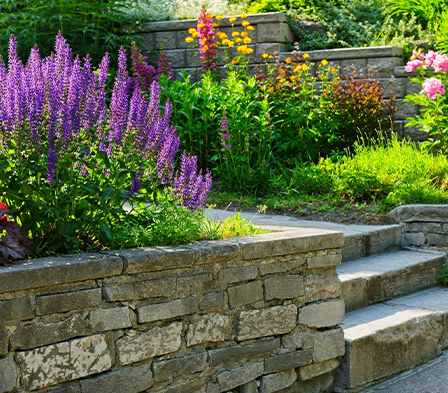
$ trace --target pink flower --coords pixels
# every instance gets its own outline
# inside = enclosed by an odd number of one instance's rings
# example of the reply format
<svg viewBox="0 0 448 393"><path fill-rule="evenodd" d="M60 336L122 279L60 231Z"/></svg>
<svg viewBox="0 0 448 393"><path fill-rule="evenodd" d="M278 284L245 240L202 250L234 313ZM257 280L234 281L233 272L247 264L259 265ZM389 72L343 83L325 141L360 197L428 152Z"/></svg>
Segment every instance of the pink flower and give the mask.
<svg viewBox="0 0 448 393"><path fill-rule="evenodd" d="M431 66L435 60L438 53L431 50L429 50L425 57L425 68L427 68Z"/></svg>
<svg viewBox="0 0 448 393"><path fill-rule="evenodd" d="M411 60L417 60L415 59L422 60L422 62L425 58L425 56L421 49L417 51L415 50L413 50L413 53L410 59Z"/></svg>
<svg viewBox="0 0 448 393"><path fill-rule="evenodd" d="M434 60L432 65L433 65L435 72L442 71L446 72L448 68L448 58L446 54L444 54L436 53L436 56Z"/></svg>
<svg viewBox="0 0 448 393"><path fill-rule="evenodd" d="M428 94L428 98L431 99L436 99L437 95L437 93L444 94L445 94L445 89L440 79L434 78L429 78L422 84L423 90L419 93L424 94Z"/></svg>
<svg viewBox="0 0 448 393"><path fill-rule="evenodd" d="M405 69L406 72L414 72L414 70L418 67L419 67L424 63L420 60L411 60L413 61L409 61L406 66Z"/></svg>

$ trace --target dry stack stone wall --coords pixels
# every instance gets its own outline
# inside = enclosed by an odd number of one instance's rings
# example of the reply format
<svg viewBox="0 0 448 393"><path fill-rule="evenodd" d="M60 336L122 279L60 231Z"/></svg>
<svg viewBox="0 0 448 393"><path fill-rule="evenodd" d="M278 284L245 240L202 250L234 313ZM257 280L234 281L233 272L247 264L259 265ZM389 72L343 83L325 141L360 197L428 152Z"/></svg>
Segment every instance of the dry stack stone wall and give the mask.
<svg viewBox="0 0 448 393"><path fill-rule="evenodd" d="M146 248L32 260L0 268L0 392L105 393L217 393L221 392L244 393L302 392L328 393L332 391L338 359L345 351L343 330L338 326L344 321L344 303L340 296L340 284L335 267L341 262L342 233L311 229L304 229L214 242L201 242L186 246Z"/></svg>
<svg viewBox="0 0 448 393"><path fill-rule="evenodd" d="M407 118L419 114L419 108L411 103L403 102L404 97L411 92L420 92L421 86L411 83L409 76L404 70L404 53L402 48L387 46L383 47L370 47L311 51L309 60L316 64L324 59L339 67L342 75L348 75L354 68L357 72L365 75L373 71L385 87L385 99L395 97L394 104L397 110L394 116L394 130L400 139L407 138L417 141L427 140L428 135L416 128L404 127ZM196 81L202 71L197 50L192 48L185 41L190 27L196 27L197 20L146 23L140 27L138 31L143 38L142 48L152 64L157 64L158 50L163 41L169 60L172 64L175 78L179 78L182 70L187 71L192 81ZM286 51L288 42L293 42L294 38L289 26L286 21L286 15L282 13L265 13L267 14L250 15L247 19L255 29L251 34L252 42L250 46L255 50L249 57L249 71L254 72L263 61L262 54L266 53L273 54L278 51L281 60L290 57L292 53ZM227 18L220 22L220 30L231 36L232 27ZM224 77L226 71L224 64L224 52L220 49L219 74ZM234 30L240 31L241 21L239 17L234 24ZM316 66L311 70L315 73Z"/></svg>

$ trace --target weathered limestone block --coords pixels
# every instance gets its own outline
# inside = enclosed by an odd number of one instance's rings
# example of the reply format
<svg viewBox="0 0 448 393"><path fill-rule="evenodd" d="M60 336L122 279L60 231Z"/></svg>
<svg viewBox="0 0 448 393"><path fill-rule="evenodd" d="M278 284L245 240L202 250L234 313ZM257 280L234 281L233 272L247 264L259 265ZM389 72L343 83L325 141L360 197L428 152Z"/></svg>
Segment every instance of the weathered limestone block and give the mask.
<svg viewBox="0 0 448 393"><path fill-rule="evenodd" d="M403 235L403 245L407 245L422 246L426 244L426 237L425 233L422 232L418 233L408 233L404 232Z"/></svg>
<svg viewBox="0 0 448 393"><path fill-rule="evenodd" d="M289 255L283 258L276 257L264 259L262 264L258 265L260 276L263 276L272 274L285 273L292 270L300 267L305 264L306 260L304 253L300 254Z"/></svg>
<svg viewBox="0 0 448 393"><path fill-rule="evenodd" d="M196 373L203 371L207 362L207 352L196 354L173 359L153 363L154 379L157 382L168 380Z"/></svg>
<svg viewBox="0 0 448 393"><path fill-rule="evenodd" d="M292 386L277 393L332 393L334 385L334 378L333 374L323 374L325 375L318 376L314 378L302 381L297 380Z"/></svg>
<svg viewBox="0 0 448 393"><path fill-rule="evenodd" d="M109 372L93 378L83 379L80 381L82 393L138 393L150 388L154 385L153 377L150 364L139 367L127 367L115 371Z"/></svg>
<svg viewBox="0 0 448 393"><path fill-rule="evenodd" d="M252 280L256 278L258 274L258 270L256 266L244 266L238 267L228 268L220 270L218 276L218 280L226 284L236 283L246 281Z"/></svg>
<svg viewBox="0 0 448 393"><path fill-rule="evenodd" d="M228 288L227 290L229 299L229 303L231 308L235 308L243 305L250 304L254 303L258 301L263 300L263 289L261 281L253 281L247 283Z"/></svg>
<svg viewBox="0 0 448 393"><path fill-rule="evenodd" d="M255 338L287 333L294 329L296 325L297 313L297 307L294 305L290 305L286 306L278 306L265 309L241 312L239 316L236 339L239 341Z"/></svg>
<svg viewBox="0 0 448 393"><path fill-rule="evenodd" d="M263 341L259 340L253 344L247 345L241 345L209 350L208 353L210 358L209 363L212 369L221 369L234 367L235 364L238 364L256 359L261 359L272 354L273 353L278 351L280 347L280 339L272 339Z"/></svg>
<svg viewBox="0 0 448 393"><path fill-rule="evenodd" d="M336 272L333 270L326 270L320 272L317 274L309 274L305 276L305 290L304 299L305 303L309 303L321 300L340 297L340 292L341 284L338 277Z"/></svg>
<svg viewBox="0 0 448 393"><path fill-rule="evenodd" d="M139 323L144 323L174 318L195 313L197 310L197 299L193 297L189 297L184 299L177 299L169 302L143 306L138 309L138 319Z"/></svg>
<svg viewBox="0 0 448 393"><path fill-rule="evenodd" d="M264 370L263 362L257 362L259 363L249 364L229 371L225 371L217 375L217 381L220 388L219 392L225 392L245 384L254 380L263 374Z"/></svg>
<svg viewBox="0 0 448 393"><path fill-rule="evenodd" d="M209 273L205 273L203 274L199 274L188 276L178 277L176 283L176 293L177 297L197 296L197 294L209 289L213 280L213 275Z"/></svg>
<svg viewBox="0 0 448 393"><path fill-rule="evenodd" d="M448 244L448 234L442 234L430 233L426 235L427 243L427 244L433 246L447 246Z"/></svg>
<svg viewBox="0 0 448 393"><path fill-rule="evenodd" d="M84 319L81 314L75 314L60 322L52 323L43 323L39 322L19 327L12 333L10 340L11 346L11 350L22 350L31 349L48 345L67 340L84 335L86 330Z"/></svg>
<svg viewBox="0 0 448 393"><path fill-rule="evenodd" d="M185 380L181 380L178 382L174 382L165 388L156 391L156 393L205 393L205 387L207 384L207 379L203 378L199 378L195 378L191 380Z"/></svg>
<svg viewBox="0 0 448 393"><path fill-rule="evenodd" d="M129 307L118 307L106 309L100 309L92 310L89 315L89 319L90 325L92 332L99 332L120 329L124 329L132 326L130 318L130 312Z"/></svg>
<svg viewBox="0 0 448 393"><path fill-rule="evenodd" d="M312 327L321 328L335 326L340 324L344 321L345 311L345 305L343 300L338 300L334 299L319 303L313 303L300 308L299 313L299 323Z"/></svg>
<svg viewBox="0 0 448 393"><path fill-rule="evenodd" d="M98 306L102 302L101 288L96 288L94 289L51 295L41 296L36 297L36 314L41 315L61 313L74 310Z"/></svg>
<svg viewBox="0 0 448 393"><path fill-rule="evenodd" d="M257 42L264 43L273 43L271 42L280 43L285 43L288 41L293 41L294 37L288 24L284 23L266 23L258 25L257 32Z"/></svg>
<svg viewBox="0 0 448 393"><path fill-rule="evenodd" d="M298 332L292 332L282 337L282 344L284 348L289 349L299 349L303 347L305 340L305 334L302 330Z"/></svg>
<svg viewBox="0 0 448 393"><path fill-rule="evenodd" d="M188 347L198 344L209 342L217 342L224 341L227 334L231 326L231 321L229 317L217 314L218 315L207 316L203 318L196 323L189 326L186 336L186 342Z"/></svg>
<svg viewBox="0 0 448 393"><path fill-rule="evenodd" d="M5 329L0 328L0 355L4 355L8 353L9 334L7 330Z"/></svg>
<svg viewBox="0 0 448 393"><path fill-rule="evenodd" d="M272 374L266 375L261 378L260 393L273 393L289 387L295 382L297 378L297 374L294 369L290 370Z"/></svg>
<svg viewBox="0 0 448 393"><path fill-rule="evenodd" d="M0 325L6 325L11 322L20 321L34 318L34 313L30 298L28 295L23 297L17 298L0 302Z"/></svg>
<svg viewBox="0 0 448 393"><path fill-rule="evenodd" d="M17 381L17 373L16 366L12 358L5 358L0 360L0 393L8 392L12 390L15 386Z"/></svg>
<svg viewBox="0 0 448 393"><path fill-rule="evenodd" d="M312 350L309 349L305 350L300 350L280 355L265 358L265 373L273 373L296 368L297 367L309 364L312 362L313 355Z"/></svg>
<svg viewBox="0 0 448 393"><path fill-rule="evenodd" d="M313 359L315 362L319 362L345 355L345 347L344 334L343 329L334 329L334 330L314 332L313 336L314 348Z"/></svg>
<svg viewBox="0 0 448 393"><path fill-rule="evenodd" d="M62 387L54 389L52 389L47 393L82 393L81 391L81 387L78 381L74 383L67 383L62 385Z"/></svg>
<svg viewBox="0 0 448 393"><path fill-rule="evenodd" d="M448 205L422 205L416 204L414 205L408 205L400 206L388 213L388 217L395 221L400 223L415 222L423 223L426 222L448 222Z"/></svg>
<svg viewBox="0 0 448 393"><path fill-rule="evenodd" d="M204 297L199 306L200 310L203 311L211 311L220 310L224 309L225 303L225 299L224 292L214 292L206 295Z"/></svg>
<svg viewBox="0 0 448 393"><path fill-rule="evenodd" d="M288 299L298 297L303 295L304 280L302 276L296 275L288 275L286 276L280 276L272 277L265 279L263 283L264 287L264 296L266 301L276 299Z"/></svg>
<svg viewBox="0 0 448 393"><path fill-rule="evenodd" d="M239 389L238 393L259 393L258 390L258 388L257 381L252 381L239 387Z"/></svg>
<svg viewBox="0 0 448 393"><path fill-rule="evenodd" d="M62 382L73 380L102 372L111 368L111 358L110 353L103 335L92 336L61 343L48 346L29 351L16 353L16 359L19 365L21 372L21 382L23 387L27 390L34 390L55 385Z"/></svg>
<svg viewBox="0 0 448 393"><path fill-rule="evenodd" d="M133 300L145 298L162 297L170 296L174 294L176 285L176 278L167 278L165 279L158 279L154 280L129 283L120 285L110 286L103 287L103 295L106 300L111 301L120 301Z"/></svg>
<svg viewBox="0 0 448 393"><path fill-rule="evenodd" d="M126 336L116 342L116 346L119 357L120 363L124 365L147 359L153 357L177 351L181 345L181 340L182 322L176 322L164 327L156 327L146 332L142 333L135 331L128 332Z"/></svg>
<svg viewBox="0 0 448 393"><path fill-rule="evenodd" d="M339 254L334 254L318 256L310 256L306 258L308 268L312 269L317 268L319 268L335 266L339 265L342 261L342 254L338 253Z"/></svg>
<svg viewBox="0 0 448 393"><path fill-rule="evenodd" d="M330 373L336 369L339 365L338 359L331 359L326 361L305 366L299 368L297 373L299 380L306 380L311 379L324 374Z"/></svg>

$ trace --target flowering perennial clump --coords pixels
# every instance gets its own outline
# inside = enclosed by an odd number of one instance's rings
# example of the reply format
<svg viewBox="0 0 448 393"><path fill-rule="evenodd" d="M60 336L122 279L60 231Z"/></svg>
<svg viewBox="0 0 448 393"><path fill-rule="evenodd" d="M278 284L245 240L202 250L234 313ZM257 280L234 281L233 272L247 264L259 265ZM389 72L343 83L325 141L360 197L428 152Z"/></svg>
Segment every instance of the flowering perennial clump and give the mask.
<svg viewBox="0 0 448 393"><path fill-rule="evenodd" d="M212 72L216 69L217 63L217 45L215 42L215 38L213 22L213 16L204 8L202 8L197 25L197 29L199 41L199 45L200 59L202 63L202 67L204 71L210 70Z"/></svg>

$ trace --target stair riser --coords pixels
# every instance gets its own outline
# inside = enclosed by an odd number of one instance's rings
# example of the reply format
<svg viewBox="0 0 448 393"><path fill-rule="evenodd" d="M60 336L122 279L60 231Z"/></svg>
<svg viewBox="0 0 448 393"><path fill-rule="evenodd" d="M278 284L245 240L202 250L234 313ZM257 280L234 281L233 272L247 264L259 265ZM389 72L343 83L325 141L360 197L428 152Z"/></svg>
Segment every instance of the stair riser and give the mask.
<svg viewBox="0 0 448 393"><path fill-rule="evenodd" d="M437 284L437 277L442 266L445 260L442 256L434 259L399 270L382 275L368 277L356 278L345 281L341 275L341 295L345 302L346 306L346 312L352 311L366 306L413 293L425 289L430 288Z"/></svg>
<svg viewBox="0 0 448 393"><path fill-rule="evenodd" d="M400 247L402 244L402 228L399 226L394 226L366 234L358 234L345 236L345 243L342 249L342 262L358 259L367 256L385 252Z"/></svg>
<svg viewBox="0 0 448 393"><path fill-rule="evenodd" d="M414 319L394 327L351 341L346 339L346 354L343 358L337 374L335 392L341 392L354 393L392 376L421 364L440 355L442 350L442 342L445 335L443 327L444 315L438 313Z"/></svg>

